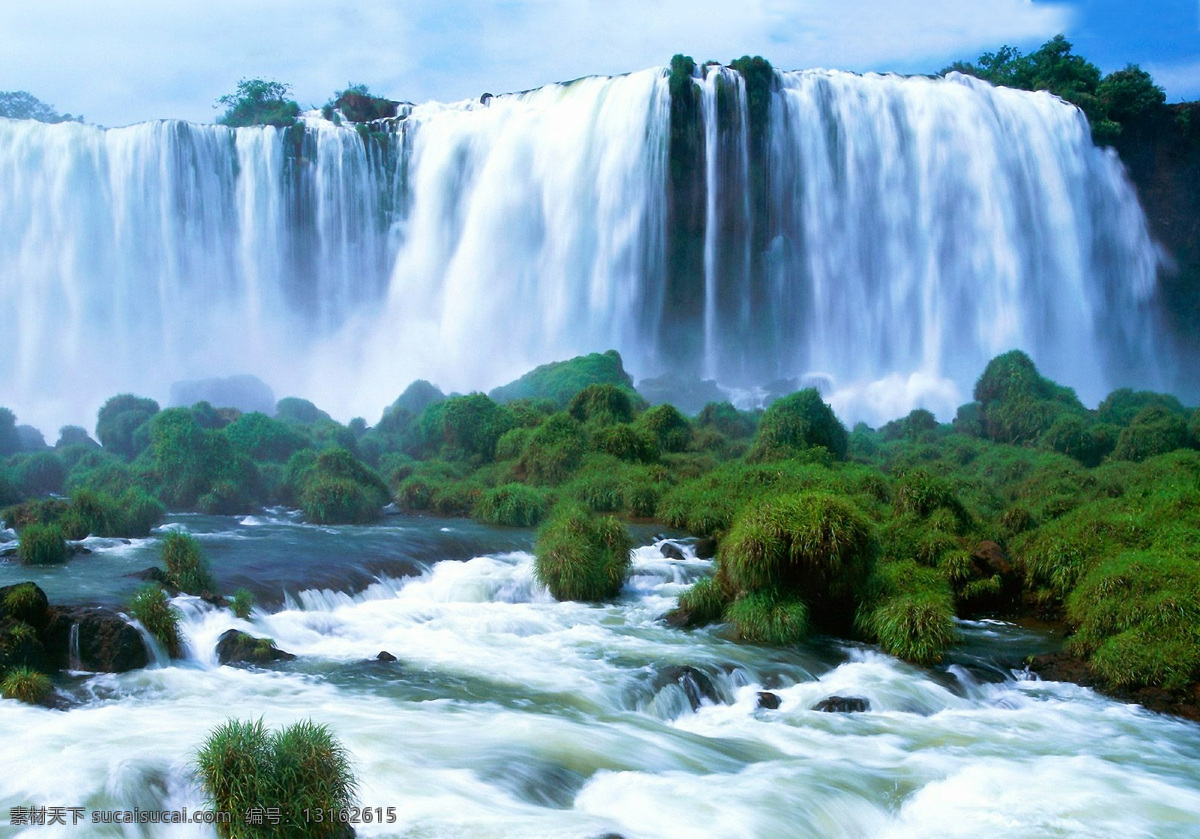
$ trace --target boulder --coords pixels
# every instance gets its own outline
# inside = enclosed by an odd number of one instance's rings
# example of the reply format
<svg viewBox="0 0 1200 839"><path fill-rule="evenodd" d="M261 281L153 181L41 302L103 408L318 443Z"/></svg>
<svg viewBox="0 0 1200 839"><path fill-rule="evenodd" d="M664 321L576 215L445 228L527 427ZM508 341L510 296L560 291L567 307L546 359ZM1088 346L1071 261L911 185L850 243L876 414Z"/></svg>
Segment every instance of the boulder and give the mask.
<svg viewBox="0 0 1200 839"><path fill-rule="evenodd" d="M699 708L703 699L708 699L714 703L720 704L722 700L709 676L694 667L686 665L672 665L661 669L658 673L658 685L662 687L672 683L678 684L683 690L693 711Z"/></svg>
<svg viewBox="0 0 1200 839"><path fill-rule="evenodd" d="M388 663L398 661L397 657L387 651L380 651L376 657L376 661Z"/></svg>
<svg viewBox="0 0 1200 839"><path fill-rule="evenodd" d="M767 691L759 691L757 694L757 707L770 710L774 710L780 707L781 701L778 695Z"/></svg>
<svg viewBox="0 0 1200 839"><path fill-rule="evenodd" d="M217 657L221 664L249 663L259 664L277 661L291 661L297 657L276 647L272 639L256 637L235 629L230 629L221 635L216 646Z"/></svg>
<svg viewBox="0 0 1200 839"><path fill-rule="evenodd" d="M677 543L667 540L658 545L659 550L665 558L675 560L682 560L686 558L682 549Z"/></svg>
<svg viewBox="0 0 1200 839"><path fill-rule="evenodd" d="M694 544L695 556L700 559L712 559L716 554L717 543L714 537L709 536L698 539Z"/></svg>
<svg viewBox="0 0 1200 839"><path fill-rule="evenodd" d="M870 707L868 699L860 697L844 697L835 695L822 700L812 709L816 711L835 713L846 713L867 712Z"/></svg>
<svg viewBox="0 0 1200 839"><path fill-rule="evenodd" d="M71 667L71 643L72 627L78 625L78 665L81 669L94 672L124 672L144 667L150 662L151 658L141 633L120 614L109 608L76 606L78 607L50 607L51 619L43 635L43 642L56 669Z"/></svg>

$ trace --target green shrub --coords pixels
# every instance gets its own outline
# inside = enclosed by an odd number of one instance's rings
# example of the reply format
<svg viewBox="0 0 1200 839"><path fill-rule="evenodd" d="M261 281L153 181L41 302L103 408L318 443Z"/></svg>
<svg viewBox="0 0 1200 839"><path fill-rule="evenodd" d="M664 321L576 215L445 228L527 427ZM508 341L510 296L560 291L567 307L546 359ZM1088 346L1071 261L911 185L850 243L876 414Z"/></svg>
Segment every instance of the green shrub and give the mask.
<svg viewBox="0 0 1200 839"><path fill-rule="evenodd" d="M658 460L659 452L656 440L647 433L641 432L626 424L604 426L594 430L591 436L591 448L596 451L614 456L623 461L635 463L649 463Z"/></svg>
<svg viewBox="0 0 1200 839"><path fill-rule="evenodd" d="M6 457L20 451L22 447L20 438L16 428L16 416L10 408L0 407L0 458Z"/></svg>
<svg viewBox="0 0 1200 839"><path fill-rule="evenodd" d="M950 599L930 592L921 592L894 596L883 601L869 611L864 621L864 628L869 635L876 639L885 652L916 664L931 664L940 661L945 650L957 640L953 609Z"/></svg>
<svg viewBox="0 0 1200 839"><path fill-rule="evenodd" d="M536 559L535 570L538 579L557 600L598 601L616 596L620 591L630 564L630 539L623 526L613 517L597 517L578 504L562 503L539 532L535 548Z"/></svg>
<svg viewBox="0 0 1200 839"><path fill-rule="evenodd" d="M72 525L95 536L113 538L145 538L163 519L166 510L160 502L139 488L133 488L116 497L105 492L80 489L71 494L70 509L79 519Z"/></svg>
<svg viewBox="0 0 1200 839"><path fill-rule="evenodd" d="M562 413L551 416L531 434L519 459L518 468L533 483L551 485L562 483L577 469L582 461L586 441L582 426L568 415Z"/></svg>
<svg viewBox="0 0 1200 839"><path fill-rule="evenodd" d="M60 564L67 560L67 547L61 529L55 525L29 524L21 530L17 550L18 559L25 565L39 565Z"/></svg>
<svg viewBox="0 0 1200 839"><path fill-rule="evenodd" d="M310 441L292 425L272 418L260 412L251 412L240 416L225 428L224 432L236 451L243 453L256 461L285 462L296 452L310 445Z"/></svg>
<svg viewBox="0 0 1200 839"><path fill-rule="evenodd" d="M26 496L38 496L61 492L68 472L56 453L45 451L24 456L16 465L15 475L21 491Z"/></svg>
<svg viewBox="0 0 1200 839"><path fill-rule="evenodd" d="M132 617L139 621L149 634L161 643L171 657L179 657L182 647L182 640L179 630L182 617L178 609L171 604L165 592L157 584L151 583L138 588L130 602L129 610Z"/></svg>
<svg viewBox="0 0 1200 839"><path fill-rule="evenodd" d="M661 404L647 410L638 418L635 427L647 435L657 443L659 449L665 452L681 452L687 449L692 439L692 428L686 417L670 404Z"/></svg>
<svg viewBox="0 0 1200 839"><path fill-rule="evenodd" d="M817 626L827 626L846 613L868 572L875 548L872 528L861 512L845 499L819 491L769 498L745 507L720 543L718 557L721 574L733 592L778 591L780 597L798 597L807 603Z"/></svg>
<svg viewBox="0 0 1200 839"><path fill-rule="evenodd" d="M955 532L970 523L970 516L956 496L953 488L949 481L935 476L925 469L915 469L903 475L900 479L894 495L894 506L900 514L910 513L925 518L930 516L940 509L951 513L959 526L955 528Z"/></svg>
<svg viewBox="0 0 1200 839"><path fill-rule="evenodd" d="M959 637L954 622L953 596L946 577L934 569L923 568L911 561L881 563L877 566L869 584L870 594L859 608L855 622L861 632L870 639L877 641L885 652L918 664L930 664L940 661L943 653Z"/></svg>
<svg viewBox="0 0 1200 839"><path fill-rule="evenodd" d="M1096 434L1082 416L1075 414L1061 415L1042 435L1038 445L1070 457L1091 468L1098 465L1103 457L1111 451L1115 442L1107 433Z"/></svg>
<svg viewBox="0 0 1200 839"><path fill-rule="evenodd" d="M436 412L427 411L422 417L423 430L431 441L437 445L442 457L449 459L473 459L483 462L494 460L498 440L512 425L507 412L482 393L475 393L466 396L452 397L443 402L435 403ZM427 418L434 419L427 423Z"/></svg>
<svg viewBox="0 0 1200 839"><path fill-rule="evenodd" d="M736 439L748 438L754 434L757 424L757 417L752 413L738 411L730 402L714 403L705 404L696 418L696 425L701 428L714 428L721 433L731 438Z"/></svg>
<svg viewBox="0 0 1200 839"><path fill-rule="evenodd" d="M773 591L761 591L739 597L725 609L725 617L734 627L741 638L751 642L783 646L796 644L807 636L810 628L808 607L800 600L786 598Z"/></svg>
<svg viewBox="0 0 1200 839"><path fill-rule="evenodd" d="M620 355L614 349L603 353L595 353L561 362L554 362L540 366L513 382L495 389L488 394L495 402L504 403L519 399L548 399L561 409L567 407L573 396L591 384L612 384L633 390L633 380L624 370Z"/></svg>
<svg viewBox="0 0 1200 839"><path fill-rule="evenodd" d="M322 476L307 484L301 495L300 507L307 521L317 524L363 524L373 522L380 517L382 506L363 486L349 479Z"/></svg>
<svg viewBox="0 0 1200 839"><path fill-rule="evenodd" d="M1200 408L1198 408L1191 413L1187 426L1190 443L1193 448L1200 449Z"/></svg>
<svg viewBox="0 0 1200 839"><path fill-rule="evenodd" d="M688 625L700 625L714 622L722 619L727 603L727 599L714 577L706 577L699 580L679 596L678 609L688 615Z"/></svg>
<svg viewBox="0 0 1200 839"><path fill-rule="evenodd" d="M150 442L145 424L160 411L158 404L153 400L128 394L111 397L99 411L96 432L97 438L105 450L130 460L137 456Z"/></svg>
<svg viewBox="0 0 1200 839"><path fill-rule="evenodd" d="M212 731L196 757L196 767L208 801L217 810L235 814L232 825L218 825L219 837L339 837L345 835L345 825L334 818L317 821L305 817L305 811L348 812L354 801L357 787L348 753L327 727L305 719L279 731L267 733L261 719L256 722L229 720ZM280 808L280 824L248 824L237 821L251 808Z"/></svg>
<svg viewBox="0 0 1200 839"><path fill-rule="evenodd" d="M568 404L568 412L573 418L582 423L592 422L598 425L609 425L617 423L629 423L633 420L634 404L627 389L611 383L589 385L574 395Z"/></svg>
<svg viewBox="0 0 1200 839"><path fill-rule="evenodd" d="M846 430L828 405L823 402L818 391L810 388L784 397L772 403L765 412L759 424L758 433L749 457L759 461L791 456L798 450L821 445L837 459L844 459L847 451L848 437Z"/></svg>
<svg viewBox="0 0 1200 839"><path fill-rule="evenodd" d="M264 125L288 127L296 123L300 110L297 103L286 98L290 91L290 85L271 80L242 78L238 83L235 93L223 95L217 99L217 104L227 108L218 121L222 125L233 127Z"/></svg>
<svg viewBox="0 0 1200 839"><path fill-rule="evenodd" d="M517 527L532 527L538 525L545 516L549 507L549 500L546 492L518 483L509 483L483 492L472 513L473 517L487 524Z"/></svg>
<svg viewBox="0 0 1200 839"><path fill-rule="evenodd" d="M1138 413L1128 426L1121 430L1112 454L1113 459L1139 462L1148 458L1186 447L1190 441L1185 416L1158 405L1150 405Z"/></svg>
<svg viewBox="0 0 1200 839"><path fill-rule="evenodd" d="M496 461L515 460L519 458L533 432L531 427L515 427L505 432L497 441L495 456Z"/></svg>
<svg viewBox="0 0 1200 839"><path fill-rule="evenodd" d="M235 616L241 619L248 619L255 604L255 599L253 593L248 589L243 587L237 589L229 599L229 606Z"/></svg>
<svg viewBox="0 0 1200 839"><path fill-rule="evenodd" d="M926 409L915 409L903 418L889 422L879 431L884 441L905 440L915 441L922 440L931 440L938 429L938 424L934 415Z"/></svg>
<svg viewBox="0 0 1200 839"><path fill-rule="evenodd" d="M1122 388L1112 392L1102 401L1097 410L1096 418L1098 422L1106 423L1121 427L1130 425L1139 414L1148 407L1161 407L1169 413L1185 415L1186 411L1177 398L1173 396L1146 391L1134 391L1129 388Z"/></svg>
<svg viewBox="0 0 1200 839"><path fill-rule="evenodd" d="M1065 413L1086 414L1085 410L1073 391L1042 377L1027 354L1018 350L1012 350L991 360L975 386L974 397L979 404L984 435L995 442L1033 443Z"/></svg>
<svg viewBox="0 0 1200 839"><path fill-rule="evenodd" d="M276 402L276 410L275 419L281 422L303 426L312 426L322 422L333 422L329 414L319 408L309 400L296 397L286 397Z"/></svg>
<svg viewBox="0 0 1200 839"><path fill-rule="evenodd" d="M0 682L0 695L7 699L13 699L30 704L40 704L49 696L53 689L53 684L49 677L27 666L20 666L11 669Z"/></svg>
<svg viewBox="0 0 1200 839"><path fill-rule="evenodd" d="M1151 551L1124 552L1098 563L1083 579L1066 600L1067 619L1077 628L1068 645L1073 652L1087 657L1094 670L1109 684L1125 687L1151 685L1177 691L1200 679L1200 564L1193 558L1183 559Z"/></svg>
<svg viewBox="0 0 1200 839"><path fill-rule="evenodd" d="M161 552L168 580L176 588L191 595L212 594L217 592L217 586L209 565L202 553L199 541L191 534L178 531L170 531L163 538Z"/></svg>

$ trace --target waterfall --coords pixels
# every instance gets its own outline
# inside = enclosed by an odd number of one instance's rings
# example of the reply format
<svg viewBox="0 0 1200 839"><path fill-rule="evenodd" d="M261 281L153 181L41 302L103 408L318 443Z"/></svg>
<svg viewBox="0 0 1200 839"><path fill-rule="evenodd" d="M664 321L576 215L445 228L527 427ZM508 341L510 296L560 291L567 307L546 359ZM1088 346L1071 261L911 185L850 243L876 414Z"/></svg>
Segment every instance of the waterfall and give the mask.
<svg viewBox="0 0 1200 839"><path fill-rule="evenodd" d="M743 389L781 378L818 377L844 418L883 421L919 405L952 415L989 358L1014 346L1027 350L1043 370L1095 404L1114 385L1164 386L1151 317L1158 260L1136 197L1114 152L1094 147L1082 113L1048 94L999 89L957 74L937 79L811 71L773 73L765 124L749 113L746 82L734 69L712 66L696 71L700 160L696 186L702 270L671 273L671 100L664 70L585 80L474 102L407 106L399 119L354 129L307 116L297 128L236 128L165 121L115 129L0 120L0 314L5 322L0 392L21 419L51 429L64 422L87 423L105 397L127 390L163 399L174 380L248 372L261 376L279 393L308 396L341 418L374 417L414 377L430 378L448 390L488 389L546 361L616 347L635 376L703 375Z"/></svg>
<svg viewBox="0 0 1200 839"><path fill-rule="evenodd" d="M79 626L78 622L73 622L69 631L68 658L68 669L72 671L79 671L83 670L80 656L79 633Z"/></svg>

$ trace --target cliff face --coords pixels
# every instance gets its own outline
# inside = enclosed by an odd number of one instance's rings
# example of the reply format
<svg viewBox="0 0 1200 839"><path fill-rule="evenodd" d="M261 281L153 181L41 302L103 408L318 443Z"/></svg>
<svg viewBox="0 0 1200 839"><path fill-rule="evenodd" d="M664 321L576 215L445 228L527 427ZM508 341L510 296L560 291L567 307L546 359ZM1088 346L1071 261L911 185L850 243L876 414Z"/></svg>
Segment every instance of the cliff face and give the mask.
<svg viewBox="0 0 1200 839"><path fill-rule="evenodd" d="M1174 338L1183 350L1182 358L1196 360L1200 356L1200 269L1200 101L1167 107L1159 116L1128 126L1114 145L1128 169L1147 217L1153 237L1165 250L1172 261L1159 272L1165 320ZM1194 375L1179 382L1185 392L1180 395L1193 402L1200 398L1200 385Z"/></svg>

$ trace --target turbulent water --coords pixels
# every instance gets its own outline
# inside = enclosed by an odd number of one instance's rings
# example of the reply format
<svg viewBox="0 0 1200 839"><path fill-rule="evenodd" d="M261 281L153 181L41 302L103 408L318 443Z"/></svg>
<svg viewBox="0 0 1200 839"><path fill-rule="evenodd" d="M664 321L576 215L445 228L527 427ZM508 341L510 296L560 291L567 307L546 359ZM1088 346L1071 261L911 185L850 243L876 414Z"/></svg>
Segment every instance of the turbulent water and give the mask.
<svg viewBox="0 0 1200 839"><path fill-rule="evenodd" d="M1200 836L1200 727L1107 700L1077 686L1018 678L996 663L1038 649L1045 640L1003 623L964 624L968 643L935 671L910 667L864 647L821 644L774 651L731 641L719 629L685 632L668 628L656 620L708 565L697 559L667 560L651 545L636 550L632 575L619 600L605 607L555 602L533 579L531 555L522 550L485 551L465 560L422 561L415 577L383 576L365 588L297 590L244 620L182 596L187 659L119 676L78 673L60 680L59 691L77 704L65 712L0 701L0 814L11 836L212 836L211 828L184 826L123 833L117 826L8 827L11 807L52 806L152 810L204 806L188 764L208 731L232 714L278 727L308 716L331 727L353 756L363 807L396 807L395 824L359 824L359 835L426 837L648 837ZM292 549L331 563L347 545L391 545L393 555L412 558L412 544L442 544L451 555L484 531L457 532L455 523L402 519L374 528L321 529L270 516L252 520L195 518L177 520L198 532L223 581L257 561L254 532L291 533ZM299 658L265 669L219 667L212 651L219 634L232 626L270 637ZM102 547L69 565L82 569L98 559L131 572L145 566L150 544ZM811 708L834 694L869 699L867 713L831 715ZM782 700L777 711L757 708L756 693L768 688ZM399 656L396 663L368 662L382 649ZM523 536L492 534L502 543Z"/></svg>
<svg viewBox="0 0 1200 839"><path fill-rule="evenodd" d="M989 357L1016 346L1028 350L1045 371L1095 402L1115 383L1155 386L1163 358L1151 335L1156 258L1139 205L1114 153L1093 147L1083 114L1049 95L998 89L956 74L939 80L817 71L774 74L762 144L757 146L743 79L730 69L713 67L693 78L700 101L698 270L681 272L671 260L670 98L664 70L582 80L477 102L409 107L365 142L354 130L309 117L304 131L156 122L115 129L0 120L0 308L5 326L0 392L22 419L51 429L65 421L87 423L101 399L125 389L163 398L173 380L247 372L259 374L279 392L308 396L345 419L357 413L372 419L416 376L450 389L489 388L546 361L616 347L635 375L700 374L741 390L797 375L821 383L844 417L879 421L924 404L945 416L964 400Z"/></svg>

